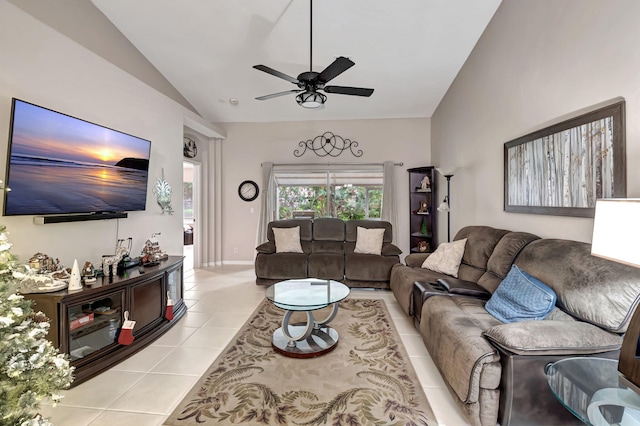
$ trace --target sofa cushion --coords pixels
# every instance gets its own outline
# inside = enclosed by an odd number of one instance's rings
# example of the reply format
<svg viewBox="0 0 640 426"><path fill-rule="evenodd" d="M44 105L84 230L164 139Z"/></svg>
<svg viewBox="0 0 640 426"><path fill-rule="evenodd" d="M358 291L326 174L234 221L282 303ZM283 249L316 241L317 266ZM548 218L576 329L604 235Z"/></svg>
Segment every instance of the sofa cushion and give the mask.
<svg viewBox="0 0 640 426"><path fill-rule="evenodd" d="M311 277L323 279L330 279L340 281L342 281L344 277L344 269L345 259L343 253L319 252L311 253L308 258L308 275Z"/></svg>
<svg viewBox="0 0 640 426"><path fill-rule="evenodd" d="M345 278L349 280L372 281L390 281L391 270L394 265L399 263L399 256L382 256L369 254L347 253L345 256Z"/></svg>
<svg viewBox="0 0 640 426"><path fill-rule="evenodd" d="M318 218L313 220L313 241L332 241L343 242L345 238L345 223L342 219L336 218Z"/></svg>
<svg viewBox="0 0 640 426"><path fill-rule="evenodd" d="M485 308L491 314L503 322L507 323L531 320L541 320L551 313L556 303L556 293L545 284L513 265L510 271L486 304Z"/></svg>
<svg viewBox="0 0 640 426"><path fill-rule="evenodd" d="M385 230L383 228L373 229L369 229L361 227L357 227L357 238L354 253L380 255L382 250L383 238Z"/></svg>
<svg viewBox="0 0 640 426"><path fill-rule="evenodd" d="M424 268L456 277L458 276L458 271L463 254L465 250L465 245L467 242L467 238L449 243L441 243L438 247L430 256L426 258L421 268Z"/></svg>
<svg viewBox="0 0 640 426"><path fill-rule="evenodd" d="M524 232L509 232L503 236L495 247L487 263L486 272L477 280L478 284L493 293L503 279L507 276L516 257L528 243L541 238L536 235Z"/></svg>
<svg viewBox="0 0 640 426"><path fill-rule="evenodd" d="M494 343L509 352L521 355L571 355L599 353L620 349L622 342L622 336L605 331L600 328L588 323L577 321L573 322L545 320L546 321L530 321L498 325L488 328L483 334Z"/></svg>
<svg viewBox="0 0 640 426"><path fill-rule="evenodd" d="M276 253L301 253L303 252L300 240L300 226L288 228L272 228L274 235L276 249Z"/></svg>
<svg viewBox="0 0 640 426"><path fill-rule="evenodd" d="M389 222L385 221L373 220L349 220L345 223L346 229L345 227L346 232L345 241L350 242L356 242L357 238L357 228L360 227L371 229L369 228L382 228L385 230L383 240L383 242L387 243L391 243L393 237L392 230L392 226Z"/></svg>
<svg viewBox="0 0 640 426"><path fill-rule="evenodd" d="M488 261L494 249L504 235L510 232L506 230L498 229L487 226L468 226L461 229L454 238L454 240L468 239L467 249L463 256L462 263L482 270L483 272L486 270ZM463 277L461 278L469 280L468 278Z"/></svg>
<svg viewBox="0 0 640 426"><path fill-rule="evenodd" d="M273 227L280 228L288 228L298 226L300 229L300 240L303 242L308 241L308 242L312 241L312 231L313 221L306 219L285 219L283 220L279 220L273 221L268 224L267 235L268 241L275 241L273 231ZM303 244L303 250L304 248L304 242Z"/></svg>
<svg viewBox="0 0 640 426"><path fill-rule="evenodd" d="M308 277L307 270L308 272L307 259L308 255L305 253L276 253L270 254L258 253L255 262L255 268L256 276L260 278L282 280L287 279L304 278Z"/></svg>
<svg viewBox="0 0 640 426"><path fill-rule="evenodd" d="M516 259L515 264L551 287L557 294L559 307L577 318L616 333L624 333L640 298L640 282L638 269L633 267L593 256L590 252L590 244L574 241L554 239L540 239L532 242L525 247Z"/></svg>

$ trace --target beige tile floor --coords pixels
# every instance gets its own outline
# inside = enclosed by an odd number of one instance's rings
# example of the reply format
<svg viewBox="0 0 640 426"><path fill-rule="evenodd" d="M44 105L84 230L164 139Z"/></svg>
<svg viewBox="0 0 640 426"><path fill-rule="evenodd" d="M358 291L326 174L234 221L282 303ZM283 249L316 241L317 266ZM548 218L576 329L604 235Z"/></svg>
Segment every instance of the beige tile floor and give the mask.
<svg viewBox="0 0 640 426"><path fill-rule="evenodd" d="M90 380L64 392L64 400L55 408L44 403L40 412L58 426L125 426L129 425L144 426L160 425L232 338L264 297L264 288L255 285L255 277L252 267L235 265L185 271L185 299L189 311L163 336L137 354ZM358 290L352 292L359 297L382 298L386 303L425 391L439 425L455 426L468 424L454 402L412 323L401 310L390 291Z"/></svg>

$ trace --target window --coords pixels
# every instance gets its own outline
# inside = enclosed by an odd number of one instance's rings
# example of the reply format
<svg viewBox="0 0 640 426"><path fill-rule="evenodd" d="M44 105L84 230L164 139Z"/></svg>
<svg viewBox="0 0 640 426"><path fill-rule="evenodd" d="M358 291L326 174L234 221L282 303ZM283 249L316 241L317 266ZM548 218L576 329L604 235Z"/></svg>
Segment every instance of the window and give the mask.
<svg viewBox="0 0 640 426"><path fill-rule="evenodd" d="M277 219L289 219L295 217L336 217L344 220L355 219L380 219L382 207L382 189L383 173L381 167L374 167L361 170L290 170L274 171L277 191Z"/></svg>

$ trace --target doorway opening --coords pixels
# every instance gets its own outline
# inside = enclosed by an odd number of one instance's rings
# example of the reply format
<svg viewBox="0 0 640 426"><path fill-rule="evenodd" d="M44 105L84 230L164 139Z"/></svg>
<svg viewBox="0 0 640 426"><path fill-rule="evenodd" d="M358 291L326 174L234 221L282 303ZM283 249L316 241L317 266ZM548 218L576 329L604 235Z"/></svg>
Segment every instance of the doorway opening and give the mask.
<svg viewBox="0 0 640 426"><path fill-rule="evenodd" d="M188 271L200 266L198 260L200 244L199 231L198 226L200 199L199 177L200 168L199 164L183 161L183 226L184 240L183 255L185 256L184 263L184 270Z"/></svg>

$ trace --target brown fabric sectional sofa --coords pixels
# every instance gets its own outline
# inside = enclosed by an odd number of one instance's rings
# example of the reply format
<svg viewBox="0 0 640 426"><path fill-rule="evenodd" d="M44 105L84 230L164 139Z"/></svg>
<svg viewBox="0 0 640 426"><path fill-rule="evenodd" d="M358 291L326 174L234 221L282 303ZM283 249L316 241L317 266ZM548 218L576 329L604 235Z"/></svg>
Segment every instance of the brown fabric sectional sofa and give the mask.
<svg viewBox="0 0 640 426"><path fill-rule="evenodd" d="M553 396L546 382L544 367L549 363L569 356L597 356L617 359L625 331L639 301L640 289L640 272L635 268L592 256L589 244L559 239L542 239L530 233L502 230L484 226L469 226L460 230L454 240L468 238L457 278L475 283L490 293L494 292L513 264L550 286L557 295L556 308L545 320L503 323L488 313L484 307L486 299L441 293L433 296L423 290L439 278L452 278L420 267L428 254L412 254L392 269L390 287L405 313L415 317L425 345L456 401L473 425L557 425L580 424ZM416 286L416 281L426 284Z"/></svg>
<svg viewBox="0 0 640 426"><path fill-rule="evenodd" d="M392 227L389 222L377 220L353 220L345 221L335 218L319 218L314 220L308 219L291 219L269 222L267 233L268 241L258 246L255 262L256 285L268 285L284 280L310 277L340 281L351 287L389 288L391 268L398 263L401 250L392 243ZM358 227L384 229L382 249L380 255L355 253ZM303 253L277 253L275 243L273 228L287 228L300 226L300 237Z"/></svg>

